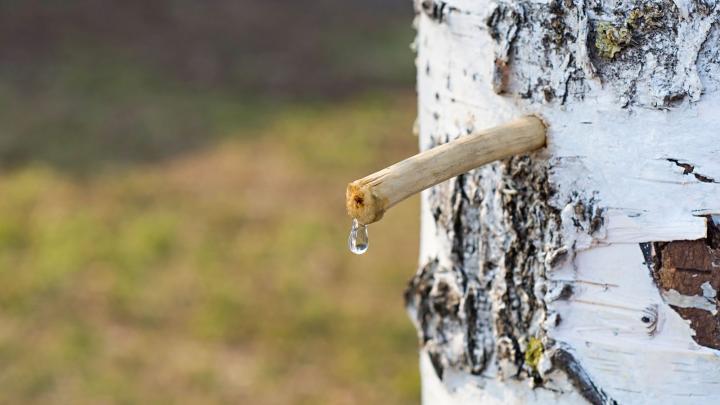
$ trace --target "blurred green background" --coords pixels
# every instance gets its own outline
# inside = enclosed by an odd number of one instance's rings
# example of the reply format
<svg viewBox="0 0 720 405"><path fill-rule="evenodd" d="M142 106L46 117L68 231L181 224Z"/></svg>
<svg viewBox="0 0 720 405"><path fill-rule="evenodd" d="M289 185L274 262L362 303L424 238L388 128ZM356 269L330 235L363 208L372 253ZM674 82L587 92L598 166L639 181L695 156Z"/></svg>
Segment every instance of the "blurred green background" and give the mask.
<svg viewBox="0 0 720 405"><path fill-rule="evenodd" d="M344 212L344 184L415 152L411 129L415 114L413 53L412 4L407 0L216 0L210 1L170 0L0 0L0 403L77 404L193 403L294 404L411 404L419 401L415 332L404 311L401 294L417 263L418 199L405 202L370 229L370 251L364 256L352 256L345 246L350 223Z"/></svg>

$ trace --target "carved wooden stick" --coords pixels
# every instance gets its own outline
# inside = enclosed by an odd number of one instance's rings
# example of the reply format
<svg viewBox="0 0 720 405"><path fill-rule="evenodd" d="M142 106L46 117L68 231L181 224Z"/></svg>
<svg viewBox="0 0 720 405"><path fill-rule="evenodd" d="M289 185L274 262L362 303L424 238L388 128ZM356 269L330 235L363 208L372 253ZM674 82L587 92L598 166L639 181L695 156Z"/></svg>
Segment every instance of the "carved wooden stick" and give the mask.
<svg viewBox="0 0 720 405"><path fill-rule="evenodd" d="M408 197L425 189L488 163L514 155L530 152L543 147L546 141L546 127L542 120L535 116L527 116L506 124L471 134L418 154L349 184L346 193L346 207L349 215L363 224L369 224L378 221L389 208Z"/></svg>

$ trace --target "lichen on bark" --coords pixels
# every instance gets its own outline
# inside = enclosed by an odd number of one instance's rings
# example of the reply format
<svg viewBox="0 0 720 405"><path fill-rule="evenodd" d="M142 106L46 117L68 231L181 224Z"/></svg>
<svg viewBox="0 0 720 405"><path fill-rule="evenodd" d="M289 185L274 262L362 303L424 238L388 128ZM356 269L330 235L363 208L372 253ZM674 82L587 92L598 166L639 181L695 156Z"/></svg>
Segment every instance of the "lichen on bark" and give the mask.
<svg viewBox="0 0 720 405"><path fill-rule="evenodd" d="M654 108L668 108L686 99L697 101L702 91L696 64L702 46L709 36L712 24L718 21L719 6L701 1L680 2L687 8L681 9L671 0L642 0L618 3L581 0L553 0L547 3L528 1L499 1L486 22L488 32L496 42L493 87L498 94L514 94L536 102L546 103L556 101L565 104L570 96L581 101L589 89L587 81L595 80L614 89L619 100L626 106L633 105Z"/></svg>

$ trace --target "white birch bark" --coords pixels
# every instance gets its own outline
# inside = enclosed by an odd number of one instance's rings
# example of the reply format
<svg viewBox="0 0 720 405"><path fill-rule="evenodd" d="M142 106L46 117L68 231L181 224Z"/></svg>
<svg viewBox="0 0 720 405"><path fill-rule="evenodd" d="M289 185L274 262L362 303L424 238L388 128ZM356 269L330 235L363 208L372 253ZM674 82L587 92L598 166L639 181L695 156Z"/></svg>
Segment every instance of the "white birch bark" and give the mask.
<svg viewBox="0 0 720 405"><path fill-rule="evenodd" d="M521 115L537 113L549 123L547 150L489 165L423 192L420 267L405 295L419 334L424 404L597 403L640 404L694 404L720 401L720 325L717 291L720 287L720 248L713 217L720 222L720 8L716 1L688 0L663 1L551 0L416 0L417 52L420 147L426 149L479 129L499 125Z"/></svg>

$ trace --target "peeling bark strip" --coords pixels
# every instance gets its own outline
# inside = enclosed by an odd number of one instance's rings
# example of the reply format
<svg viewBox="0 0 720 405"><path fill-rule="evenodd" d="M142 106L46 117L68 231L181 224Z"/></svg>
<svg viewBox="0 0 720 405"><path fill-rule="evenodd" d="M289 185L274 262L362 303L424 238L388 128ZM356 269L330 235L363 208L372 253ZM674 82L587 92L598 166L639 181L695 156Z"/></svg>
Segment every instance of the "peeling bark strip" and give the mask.
<svg viewBox="0 0 720 405"><path fill-rule="evenodd" d="M420 332L421 342L430 357L440 378L448 367L478 375L486 369L493 354L498 368L505 377L538 377L537 372L525 362L525 351L531 337L543 338L541 322L545 320L544 281L550 254L559 248L558 212L548 205L550 194L545 165L528 157L517 157L486 170L462 176L433 189L432 211L442 230L451 236L453 267L442 267L436 259L424 265L410 282L405 297ZM479 217L484 219L485 228L480 226Z"/></svg>
<svg viewBox="0 0 720 405"><path fill-rule="evenodd" d="M683 319L689 321L695 333L693 339L700 345L720 350L720 301L717 293L720 288L720 229L708 218L708 238L694 241L678 241L655 244L656 263L654 267L654 277L664 299Z"/></svg>

